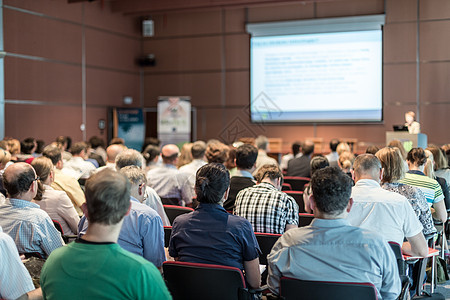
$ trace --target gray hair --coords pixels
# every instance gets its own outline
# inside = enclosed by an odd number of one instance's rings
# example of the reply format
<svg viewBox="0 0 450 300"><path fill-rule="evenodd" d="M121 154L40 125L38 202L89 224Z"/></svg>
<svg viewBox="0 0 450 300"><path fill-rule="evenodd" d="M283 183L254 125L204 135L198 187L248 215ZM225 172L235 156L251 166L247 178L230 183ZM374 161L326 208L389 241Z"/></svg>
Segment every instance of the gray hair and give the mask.
<svg viewBox="0 0 450 300"><path fill-rule="evenodd" d="M142 169L137 166L131 165L133 166L126 166L122 168L121 168L119 172L127 177L130 182L134 185L139 185L147 182L146 174L145 173Z"/></svg>
<svg viewBox="0 0 450 300"><path fill-rule="evenodd" d="M140 168L141 168L145 165L143 155L137 151L133 149L127 149L122 152L117 156L115 161L116 165L116 169L119 170L124 167L129 166L136 166Z"/></svg>

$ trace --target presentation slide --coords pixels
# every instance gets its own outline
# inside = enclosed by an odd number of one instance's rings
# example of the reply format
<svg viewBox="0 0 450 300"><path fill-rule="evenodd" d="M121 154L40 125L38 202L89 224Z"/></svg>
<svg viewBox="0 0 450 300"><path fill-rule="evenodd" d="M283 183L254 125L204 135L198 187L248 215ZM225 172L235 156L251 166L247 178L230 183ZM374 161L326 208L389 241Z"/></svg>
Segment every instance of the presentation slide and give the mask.
<svg viewBox="0 0 450 300"><path fill-rule="evenodd" d="M376 122L382 120L382 30L377 30L364 31L256 37L251 37L251 119L255 122Z"/></svg>

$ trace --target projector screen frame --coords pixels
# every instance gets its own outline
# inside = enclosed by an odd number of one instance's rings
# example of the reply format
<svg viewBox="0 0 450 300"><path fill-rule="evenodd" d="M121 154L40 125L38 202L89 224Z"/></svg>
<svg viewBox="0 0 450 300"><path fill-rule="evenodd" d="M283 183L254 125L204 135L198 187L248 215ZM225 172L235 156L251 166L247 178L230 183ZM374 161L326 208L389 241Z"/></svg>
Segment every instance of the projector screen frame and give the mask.
<svg viewBox="0 0 450 300"><path fill-rule="evenodd" d="M246 24L246 29L250 36L249 42L250 60L249 83L250 83L249 94L249 107L248 111L249 115L250 123L254 124L275 125L371 125L380 125L384 124L384 32L385 14L374 15L347 17L316 19L299 20L293 21L271 22L251 23ZM252 48L251 50L252 37L277 36L275 35L286 36L299 34L322 33L327 33L353 31L364 31L367 30L381 30L381 113L380 120L345 120L341 121L337 120L288 120L284 121L280 120L275 121L257 120L252 120L252 65ZM311 30L311 26L317 28L317 30Z"/></svg>

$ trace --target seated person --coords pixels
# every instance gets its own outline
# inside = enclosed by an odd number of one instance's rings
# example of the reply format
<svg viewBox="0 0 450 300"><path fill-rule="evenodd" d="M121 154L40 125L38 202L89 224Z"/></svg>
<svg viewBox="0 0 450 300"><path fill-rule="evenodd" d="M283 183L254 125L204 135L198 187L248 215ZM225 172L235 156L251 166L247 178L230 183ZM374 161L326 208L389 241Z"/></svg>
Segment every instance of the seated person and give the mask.
<svg viewBox="0 0 450 300"><path fill-rule="evenodd" d="M310 178L311 176L310 164L311 158L314 152L314 144L312 141L306 140L303 144L301 148L302 155L289 161L287 171L287 176L291 176L304 177Z"/></svg>
<svg viewBox="0 0 450 300"><path fill-rule="evenodd" d="M42 299L42 293L41 289L35 289L34 285L29 273L20 259L15 244L11 237L4 233L3 233L0 226L0 299Z"/></svg>
<svg viewBox="0 0 450 300"><path fill-rule="evenodd" d="M258 171L256 175L258 184L248 188L244 189L238 193L236 200L236 205L234 210L234 214L246 218L251 224L256 232L277 234L281 234L290 229L298 227L298 221L299 217L298 213L299 209L298 205L292 197L281 191L283 176L278 166L274 165L263 165Z"/></svg>
<svg viewBox="0 0 450 300"><path fill-rule="evenodd" d="M315 218L309 226L289 230L277 241L268 257L269 270L268 285L271 291L278 294L280 278L284 276L298 279L316 281L361 282L369 282L375 285L379 296L383 299L395 299L401 293L401 283L395 256L388 243L380 235L368 230L351 226L346 219L347 213L352 209L353 201L350 197L352 185L351 179L339 169L331 167L327 167L316 172L313 176L311 182L313 194L310 199L313 207Z"/></svg>
<svg viewBox="0 0 450 300"><path fill-rule="evenodd" d="M318 155L313 158L310 163L311 173L311 177L317 170L330 166L329 162L327 158L321 155ZM310 206L310 202L309 199L312 194L312 192L310 184L306 184L304 189L303 198L304 204L304 208L307 213L312 213L312 210Z"/></svg>
<svg viewBox="0 0 450 300"><path fill-rule="evenodd" d="M45 299L172 299L158 270L154 265L143 258L121 248L117 243L124 217L130 209L130 183L124 175L109 169L106 169L91 176L86 183L86 193L87 215L90 224L85 235L70 244L55 251L47 260L42 269L40 281L43 293Z"/></svg>
<svg viewBox="0 0 450 300"><path fill-rule="evenodd" d="M177 260L187 262L213 264L236 267L245 271L246 279L251 288L258 288L261 280L259 268L259 261L260 249L251 225L245 218L228 214L221 204L227 197L229 185L229 173L223 165L218 163L211 163L200 168L197 173L195 188L199 204L194 212L178 216L174 221L169 246L169 254Z"/></svg>

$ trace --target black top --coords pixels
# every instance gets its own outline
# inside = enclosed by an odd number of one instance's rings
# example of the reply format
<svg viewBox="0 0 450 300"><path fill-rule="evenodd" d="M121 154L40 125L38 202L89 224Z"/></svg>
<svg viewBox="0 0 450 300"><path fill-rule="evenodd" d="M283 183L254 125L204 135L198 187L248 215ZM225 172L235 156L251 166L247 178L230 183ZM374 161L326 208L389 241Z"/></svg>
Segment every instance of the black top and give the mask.
<svg viewBox="0 0 450 300"><path fill-rule="evenodd" d="M235 206L235 202L237 194L243 189L250 187L256 184L252 179L248 177L234 176L230 178L230 189L229 193L228 198L224 203L223 207L228 211L232 211L233 210Z"/></svg>
<svg viewBox="0 0 450 300"><path fill-rule="evenodd" d="M298 157L293 159L288 162L287 176L291 176L304 177L310 178L310 159L309 155L304 155L300 157Z"/></svg>

